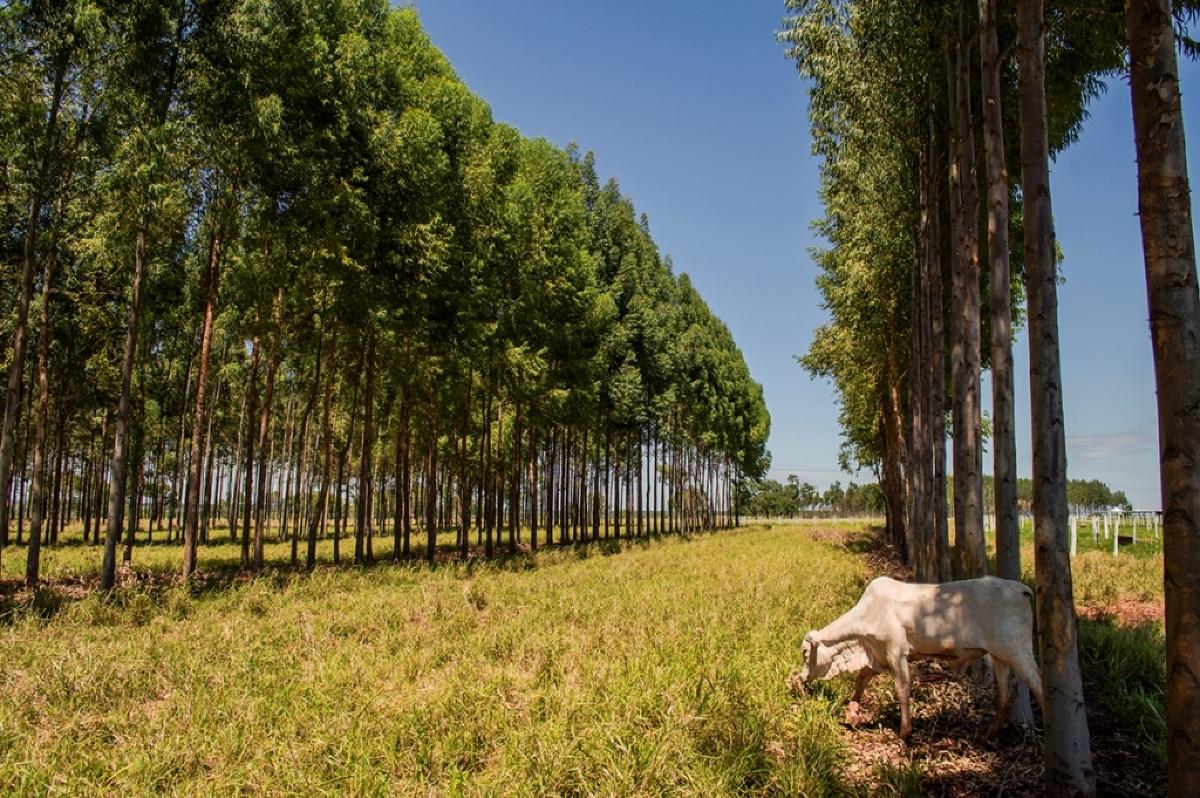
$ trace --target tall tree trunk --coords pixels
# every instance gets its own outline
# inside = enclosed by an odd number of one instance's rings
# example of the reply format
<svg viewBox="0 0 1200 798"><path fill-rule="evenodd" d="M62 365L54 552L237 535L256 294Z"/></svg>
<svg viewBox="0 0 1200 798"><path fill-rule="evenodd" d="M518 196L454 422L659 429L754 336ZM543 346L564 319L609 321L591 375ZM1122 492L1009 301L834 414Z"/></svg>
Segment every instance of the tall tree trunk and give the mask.
<svg viewBox="0 0 1200 798"><path fill-rule="evenodd" d="M144 468L144 409L139 415L138 424L139 428L135 437L134 456L130 468L133 482L129 498L128 518L126 525L126 540L122 556L122 562L127 565L132 562L132 552L139 520L139 514ZM139 404L144 408L144 381Z"/></svg>
<svg viewBox="0 0 1200 798"><path fill-rule="evenodd" d="M227 526L231 543L238 542L240 498L242 494L240 482L238 478L244 468L243 452L249 433L247 429L247 408L253 391L244 390L239 412L236 445L232 448L230 465L231 477L228 481ZM222 493L218 488L217 493L217 508L220 504ZM218 485L223 477L223 470L218 471ZM248 530L243 540L248 544ZM211 435L212 421L210 416L209 431ZM214 508L214 515L218 511ZM214 402L214 408L218 404ZM249 550L245 548L243 553Z"/></svg>
<svg viewBox="0 0 1200 798"><path fill-rule="evenodd" d="M981 419L980 389L981 369L979 244L978 239L978 182L976 164L975 131L971 106L970 55L971 38L967 20L966 0L958 0L958 36L955 63L955 171L958 183L959 203L957 230L959 237L958 255L955 259L953 301L955 326L954 391L954 428L955 542L958 574L962 579L984 575L987 567L983 535Z"/></svg>
<svg viewBox="0 0 1200 798"><path fill-rule="evenodd" d="M1006 163L1001 100L1001 62L998 42L996 0L980 0L982 103L983 134L987 165L992 392L993 398L992 433L997 574L1004 578L1019 581L1021 577L1019 517L1017 507L1014 379L1011 338L1011 280L1008 236L1009 216L1009 183ZM1015 699L1010 705L1009 719L1015 723L1032 724L1033 718L1027 685L1018 679Z"/></svg>
<svg viewBox="0 0 1200 798"><path fill-rule="evenodd" d="M301 415L301 419L297 436L300 443L299 457L297 466L294 516L290 538L291 548L290 562L294 566L298 561L298 546L304 510L308 504L309 497L306 491L309 462L310 436L308 430L312 412L315 406L316 399L320 390L323 341L323 331L319 331L317 336L318 342L315 358L315 372L312 386Z"/></svg>
<svg viewBox="0 0 1200 798"><path fill-rule="evenodd" d="M489 391L484 406L483 457L481 476L482 512L484 516L485 548L484 553L486 558L490 559L493 555L493 505L491 499L493 464L494 460L492 446L492 423L491 416L492 398Z"/></svg>
<svg viewBox="0 0 1200 798"><path fill-rule="evenodd" d="M198 369L196 399L194 409L188 480L188 497L183 536L184 552L182 575L185 582L189 580L196 568L197 546L199 526L200 476L208 369L220 274L222 239L218 228L212 230L203 283L206 289L205 307L203 317Z"/></svg>
<svg viewBox="0 0 1200 798"><path fill-rule="evenodd" d="M435 559L437 530L436 519L437 501L436 478L437 431L433 392L433 388L429 385L427 401L427 427L425 491L425 514L427 541L426 558L432 564Z"/></svg>
<svg viewBox="0 0 1200 798"><path fill-rule="evenodd" d="M410 409L409 398L407 388L403 388L401 394L400 417L400 436L402 441L401 460L401 478L399 510L402 515L403 549L403 554L406 559L411 554L412 488Z"/></svg>
<svg viewBox="0 0 1200 798"><path fill-rule="evenodd" d="M334 524L333 551L333 558L335 565L341 563L341 538L348 526L350 497L349 480L346 476L346 464L353 460L354 452L353 448L358 417L358 383L355 379L350 406L350 422L345 441L339 452L337 476L334 486L336 500Z"/></svg>
<svg viewBox="0 0 1200 798"><path fill-rule="evenodd" d="M273 334L268 355L268 364L262 404L259 415L258 434L258 448L259 456L253 552L253 566L256 570L262 568L264 555L264 540L265 506L267 502L268 472L269 465L273 458L273 443L271 444L272 456L268 457L267 452L273 406L274 386L279 362L278 350L281 342L282 322L283 288L279 288L276 294L273 311Z"/></svg>
<svg viewBox="0 0 1200 798"><path fill-rule="evenodd" d="M1168 795L1182 797L1200 793L1200 471L1200 419L1195 411L1200 404L1200 309L1183 120L1170 3L1165 0L1126 0L1126 26L1131 65L1130 83L1138 164L1139 204L1158 401L1166 620Z"/></svg>
<svg viewBox="0 0 1200 798"><path fill-rule="evenodd" d="M468 374L463 409L461 436L461 451L459 461L459 478L458 491L459 503L460 557L465 560L469 557L469 544L471 513L471 495L469 479L471 399L473 380L473 371ZM397 519L397 548L399 545L399 528Z"/></svg>
<svg viewBox="0 0 1200 798"><path fill-rule="evenodd" d="M213 478L214 467L220 455L219 442L214 439L213 428L217 411L220 406L220 398L223 382L220 375L218 376L212 402L207 412L207 423L201 460L205 473L202 482L202 491L203 495L198 542L207 543L211 516L219 512L221 493L220 485L218 484L214 493ZM218 483L221 476L218 471ZM234 528L231 521L230 529ZM224 348L221 359L223 360Z"/></svg>
<svg viewBox="0 0 1200 798"><path fill-rule="evenodd" d="M359 492L356 508L356 523L354 564L361 565L366 561L366 552L364 546L371 531L370 497L372 473L372 462L374 431L373 427L374 381L374 334L368 329L365 354L365 376L363 410L363 430L360 449Z"/></svg>
<svg viewBox="0 0 1200 798"><path fill-rule="evenodd" d="M539 443L538 428L536 424L531 427L529 449L529 482L528 491L530 499L529 515L531 528L530 540L531 544L531 550L536 552L538 547L538 510L540 498L538 470Z"/></svg>
<svg viewBox="0 0 1200 798"><path fill-rule="evenodd" d="M904 413L901 395L902 378L898 361L899 357L894 347L889 347L887 376L885 386L884 426L886 442L883 461L883 484L889 537L902 561L908 561L907 536L905 525L904 477L906 455L904 443Z"/></svg>
<svg viewBox="0 0 1200 798"><path fill-rule="evenodd" d="M600 500L601 496L600 488L601 455L600 436L597 431L595 439L594 461L592 487L592 502L591 519L592 525L591 536L593 541L600 539Z"/></svg>
<svg viewBox="0 0 1200 798"><path fill-rule="evenodd" d="M31 492L32 514L27 552L26 581L30 586L37 586L40 573L40 550L42 539L42 529L46 506L45 495L45 464L46 432L49 402L49 331L48 322L53 256L45 257L42 272L42 284L39 315L39 332L37 365L38 401L35 413L33 470Z"/></svg>
<svg viewBox="0 0 1200 798"><path fill-rule="evenodd" d="M90 512L92 517L93 529L92 542L99 543L99 536L100 515L105 501L105 488L109 482L105 478L106 459L101 455L107 440L108 419L107 414L102 420L96 452L97 456L94 469L93 486L93 495L90 499Z"/></svg>
<svg viewBox="0 0 1200 798"><path fill-rule="evenodd" d="M407 557L409 552L407 529L407 501L405 480L407 476L408 419L407 395L402 389L395 444L394 471L395 509L393 523L393 560L399 560L402 556ZM464 513L464 528L469 525L469 513ZM461 479L465 482L466 466L464 462ZM464 425L464 448L465 446L466 429ZM467 403L469 418L469 399Z"/></svg>
<svg viewBox="0 0 1200 798"><path fill-rule="evenodd" d="M322 402L322 417L320 435L322 450L322 464L321 485L316 505L312 507L308 522L306 556L306 569L311 570L316 566L316 553L318 532L324 520L331 475L331 449L332 445L330 425L330 409L335 370L334 366L337 340L336 335L331 336L328 352L326 368L325 385Z"/></svg>
<svg viewBox="0 0 1200 798"><path fill-rule="evenodd" d="M520 521L521 475L522 470L521 445L523 431L521 424L522 420L520 404L514 400L514 431L512 441L512 452L511 475L509 505L509 533L508 548L510 554L515 554L517 549L517 539Z"/></svg>
<svg viewBox="0 0 1200 798"><path fill-rule="evenodd" d="M1005 153L1001 99L1001 63L998 42L996 0L979 0L982 25L981 56L983 95L983 130L987 164L988 200L988 243L990 276L991 358L993 398L992 434L996 530L997 572L1003 578L1020 580L1020 547L1016 487L1016 458L1013 371L1011 341L1011 298L1008 230L1009 220L1009 189Z"/></svg>
<svg viewBox="0 0 1200 798"><path fill-rule="evenodd" d="M642 444L643 428L639 426L635 434L637 439L631 441L632 450L636 450L637 456L635 470L637 499L636 500L636 533L638 538L644 537L643 520L644 511L643 498L643 448Z"/></svg>
<svg viewBox="0 0 1200 798"><path fill-rule="evenodd" d="M261 349L259 336L256 331L252 339L251 366L246 388L244 417L246 429L244 435L244 481L242 491L243 514L240 553L240 568L247 569L250 565L250 543L253 502L253 492L254 456L256 436L250 426L257 415L258 390L257 385ZM238 475L236 468L232 476L232 482L236 483ZM235 508L230 516L236 519L237 512ZM236 527L236 521L231 526Z"/></svg>
<svg viewBox="0 0 1200 798"><path fill-rule="evenodd" d="M281 494L278 501L278 523L275 537L277 541L285 540L290 507L293 463L292 454L295 436L295 420L296 400L293 398L288 401L285 416L284 428L283 455L278 467L278 488Z"/></svg>
<svg viewBox="0 0 1200 798"><path fill-rule="evenodd" d="M109 490L109 507L101 576L101 589L109 590L115 585L116 543L119 535L120 507L124 499L126 470L125 463L125 441L129 416L131 383L140 323L141 295L146 249L148 218L144 213L139 229L135 249L134 273L131 291L131 301L124 343L121 377L121 384L114 430L113 465Z"/></svg>
<svg viewBox="0 0 1200 798"><path fill-rule="evenodd" d="M62 486L66 456L65 399L60 396L58 418L56 425L56 434L55 457L53 468L53 480L50 519L47 536L50 544L56 544L58 540L59 529L62 518Z"/></svg>
<svg viewBox="0 0 1200 798"><path fill-rule="evenodd" d="M341 563L341 539L345 525L346 511L349 501L348 485L346 483L346 468L353 435L353 429L355 421L355 415L352 411L351 422L351 428L346 437L346 441L338 453L337 475L334 484L335 500L333 534L333 561L336 566Z"/></svg>
<svg viewBox="0 0 1200 798"><path fill-rule="evenodd" d="M1058 330L1054 234L1051 211L1045 87L1044 17L1042 0L1019 0L1017 8L1019 45L1018 54L1024 237L1024 263L1028 300L1033 446L1033 497L1038 627L1039 631L1044 694L1045 764L1047 795L1094 795L1096 789L1077 651L1076 623L1067 535L1066 456Z"/></svg>
<svg viewBox="0 0 1200 798"><path fill-rule="evenodd" d="M928 295L929 301L930 336L929 362L930 380L928 402L929 433L933 449L933 468L930 496L934 524L932 546L933 560L936 564L936 581L949 581L952 576L948 524L949 517L946 492L945 377L945 333L943 297L945 254L942 244L943 194L942 171L937 167L943 160L942 139L936 130L936 123L931 116L930 123L931 196L930 200L931 216Z"/></svg>
<svg viewBox="0 0 1200 798"><path fill-rule="evenodd" d="M171 494L171 511L168 523L168 538L173 540L176 529L176 521L181 506L179 501L182 497L181 487L184 459L183 452L187 423L187 400L191 391L192 377L192 361L194 357L194 350L189 345L187 361L184 370L184 387L181 399L179 433L175 450L175 461L173 471Z"/></svg>
<svg viewBox="0 0 1200 798"><path fill-rule="evenodd" d="M920 167L918 238L911 292L912 316L908 378L910 405L908 434L909 454L906 480L908 492L906 508L908 513L906 529L910 563L920 581L936 581L932 574L935 557L930 555L934 536L929 489L932 473L932 442L929 432L929 374L931 367L929 352L929 316L928 285L930 277L930 241L934 209L931 205L931 175L939 166L931 162L927 139L921 148Z"/></svg>
<svg viewBox="0 0 1200 798"><path fill-rule="evenodd" d="M560 433L557 427L552 427L551 436L545 471L545 516L546 526L545 537L547 547L554 545L553 531L555 522L554 503L558 445Z"/></svg>

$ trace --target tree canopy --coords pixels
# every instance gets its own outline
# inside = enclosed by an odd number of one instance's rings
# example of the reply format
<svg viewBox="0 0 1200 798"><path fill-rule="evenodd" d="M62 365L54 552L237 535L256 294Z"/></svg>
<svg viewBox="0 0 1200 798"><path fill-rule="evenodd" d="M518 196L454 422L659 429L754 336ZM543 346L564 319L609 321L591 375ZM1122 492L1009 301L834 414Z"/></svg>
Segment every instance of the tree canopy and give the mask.
<svg viewBox="0 0 1200 798"><path fill-rule="evenodd" d="M0 159L2 366L8 375L0 535L24 537L31 506L49 513L28 532L53 543L69 517L83 519L86 539L98 541L104 524L108 556L123 538L128 561L143 522L185 542L185 576L195 567L194 549L224 517L243 545L243 565L260 565L263 530L307 542L350 529L342 519L354 507L355 560L366 559L390 519L397 557L409 553L413 525L427 533L430 558L444 530L467 555L470 527L508 532L511 549L531 526L531 542L588 539L610 529L639 534L735 522L737 485L764 472L769 421L763 397L729 331L653 241L649 223L614 181L600 181L592 154L520 135L470 92L423 31L416 11L379 0L140 0L130 3L9 3L0 12ZM37 580L37 552L31 547L29 577Z"/></svg>

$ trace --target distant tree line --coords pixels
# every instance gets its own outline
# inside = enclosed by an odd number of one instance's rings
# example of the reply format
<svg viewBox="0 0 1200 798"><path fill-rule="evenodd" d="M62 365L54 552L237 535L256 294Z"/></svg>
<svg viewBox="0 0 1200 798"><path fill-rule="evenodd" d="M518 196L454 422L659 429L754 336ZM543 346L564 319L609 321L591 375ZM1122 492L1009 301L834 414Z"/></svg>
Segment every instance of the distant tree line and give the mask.
<svg viewBox="0 0 1200 798"><path fill-rule="evenodd" d="M834 481L824 492L792 475L784 482L766 478L745 481L745 514L756 517L793 518L805 512L820 511L843 515L866 513L884 513L886 508L882 487L876 481L860 485L852 481L843 488L840 481ZM1101 480L1070 479L1067 484L1068 503L1074 508L1083 511L1114 507L1128 511L1134 509L1123 491L1111 489ZM1023 513L1032 510L1033 484L1029 478L1019 478L1016 483L1018 506ZM984 506L994 508L995 494L994 477L986 475L983 484ZM953 502L953 485L949 484L947 501Z"/></svg>
<svg viewBox="0 0 1200 798"><path fill-rule="evenodd" d="M844 488L839 481L834 481L824 492L807 482L802 483L793 475L784 483L769 479L750 480L746 482L747 494L744 511L754 517L793 518L807 512L821 511L839 515L850 515L868 513L882 513L884 509L884 499L882 489L878 483L858 484L852 481Z"/></svg>
<svg viewBox="0 0 1200 798"><path fill-rule="evenodd" d="M1067 484L1067 502L1074 508L1085 511L1100 508L1115 507L1128 510L1134 509L1123 491L1110 489L1107 484L1100 480L1068 479ZM1019 478L1016 482L1016 494L1019 509L1023 512L1032 512L1033 500L1033 481L1027 478ZM992 476L984 476L983 492L985 507L995 508L995 484Z"/></svg>

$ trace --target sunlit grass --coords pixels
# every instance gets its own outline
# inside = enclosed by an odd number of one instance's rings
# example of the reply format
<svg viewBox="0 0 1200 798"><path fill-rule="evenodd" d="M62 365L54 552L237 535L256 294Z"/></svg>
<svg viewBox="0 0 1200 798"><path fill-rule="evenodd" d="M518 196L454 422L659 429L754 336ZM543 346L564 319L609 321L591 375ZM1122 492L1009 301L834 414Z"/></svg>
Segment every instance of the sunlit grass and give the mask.
<svg viewBox="0 0 1200 798"><path fill-rule="evenodd" d="M314 573L289 567L290 542L268 543L265 573L192 593L164 578L124 588L111 597L64 598L51 589L6 612L0 640L0 794L252 795L839 795L868 789L848 781L840 717L850 686L845 678L804 698L786 692L804 632L836 617L857 599L867 574L863 562L834 541L812 542L808 530L862 526L823 520L796 524L770 524L692 537L551 548L492 561L390 564L391 537L374 539L376 566L332 568L332 541L322 540ZM1088 701L1149 747L1162 748L1162 634L1158 624L1129 629L1104 621L1082 621L1079 634ZM1087 551L1072 561L1079 604L1161 597L1161 561ZM44 572L49 578L95 578L99 548L75 543L45 550ZM133 570L170 576L180 567L177 544L135 547ZM240 551L221 528L201 551L201 568L232 572ZM927 767L912 763L873 777L897 794L921 794ZM5 551L5 574L23 573L23 547ZM1031 540L1023 552L1024 569L1032 576ZM343 540L343 556L352 554L353 539Z"/></svg>
<svg viewBox="0 0 1200 798"><path fill-rule="evenodd" d="M26 609L0 632L0 794L23 795L59 791L129 795L184 794L326 794L613 795L834 794L843 790L835 714L824 698L791 698L785 686L805 631L828 621L857 597L865 571L853 556L828 544L812 543L797 527L773 527L624 545L561 550L492 564L320 569L310 575L277 571L224 591L192 597L179 588L122 591L112 603L95 596L65 604L48 620ZM47 560L47 572L68 573L95 559L86 547L64 547ZM175 567L176 547L135 550L138 567ZM218 546L205 554L209 562L237 554Z"/></svg>

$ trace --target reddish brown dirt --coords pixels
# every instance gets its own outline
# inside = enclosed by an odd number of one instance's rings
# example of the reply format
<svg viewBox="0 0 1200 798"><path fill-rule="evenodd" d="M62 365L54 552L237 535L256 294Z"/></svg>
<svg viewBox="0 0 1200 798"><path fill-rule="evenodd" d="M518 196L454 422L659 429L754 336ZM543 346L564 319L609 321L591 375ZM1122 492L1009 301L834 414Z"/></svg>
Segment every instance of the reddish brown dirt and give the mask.
<svg viewBox="0 0 1200 798"><path fill-rule="evenodd" d="M1105 605L1088 605L1080 606L1077 611L1079 617L1089 620L1113 619L1120 626L1139 626L1146 623L1163 623L1165 618L1165 604L1161 601L1145 601L1133 599L1115 601Z"/></svg>

